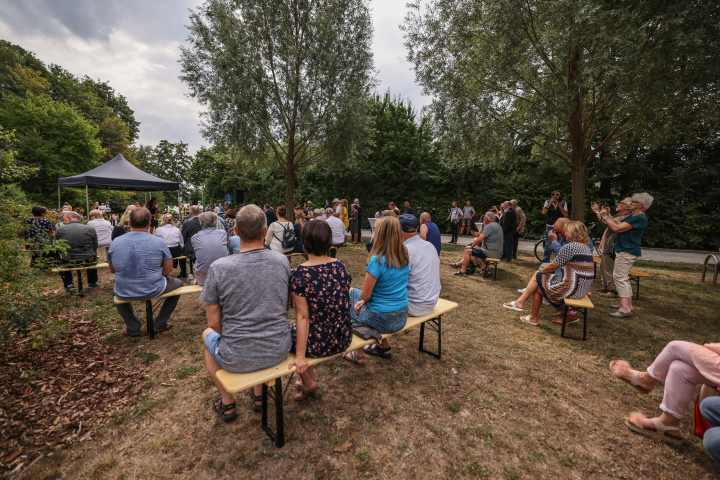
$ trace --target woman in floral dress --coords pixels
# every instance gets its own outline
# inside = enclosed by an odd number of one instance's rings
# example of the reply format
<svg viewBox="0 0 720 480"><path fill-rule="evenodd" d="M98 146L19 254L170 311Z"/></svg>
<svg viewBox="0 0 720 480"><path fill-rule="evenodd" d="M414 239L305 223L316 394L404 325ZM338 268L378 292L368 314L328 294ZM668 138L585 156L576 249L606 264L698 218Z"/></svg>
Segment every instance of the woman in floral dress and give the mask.
<svg viewBox="0 0 720 480"><path fill-rule="evenodd" d="M306 224L302 230L302 240L305 251L308 255L308 261L291 271L290 288L296 310L296 322L289 324L295 358L290 367L294 366L301 379L296 385L300 391L293 397L297 401L307 398L317 387L313 372L313 367L308 365L307 358L320 358L339 354L346 350L352 341L352 327L350 313L350 288L352 277L342 261L327 256L332 244L332 231L326 222L314 221Z"/></svg>

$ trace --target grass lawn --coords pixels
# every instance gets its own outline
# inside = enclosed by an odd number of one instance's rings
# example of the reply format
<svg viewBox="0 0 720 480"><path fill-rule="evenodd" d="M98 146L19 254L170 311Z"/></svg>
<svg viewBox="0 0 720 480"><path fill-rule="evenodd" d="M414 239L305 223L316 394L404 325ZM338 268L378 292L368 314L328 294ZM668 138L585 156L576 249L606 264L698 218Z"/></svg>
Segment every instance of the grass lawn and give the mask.
<svg viewBox="0 0 720 480"><path fill-rule="evenodd" d="M699 282L701 267L638 261L635 267L653 275L643 281L635 317L615 319L608 315L612 301L595 296L588 327L588 342L559 338L560 327L551 323L549 306L541 310L539 328L519 322L519 314L500 305L516 298L539 263L525 251L517 261L499 266L497 281L477 277L454 277L447 263L458 258L462 247L445 246L441 259L442 296L461 305L444 317L442 361L417 352L419 328L392 338L393 356L390 361L369 356L363 369L338 359L324 363L315 370L320 389L302 404L292 400L292 391L285 396L286 446L277 450L260 430L260 414L253 413L249 394L237 394L239 418L228 425L221 422L210 406L216 392L204 369L199 335L205 327L204 307L193 294L182 298L172 320L176 328L154 341L122 337L123 324L110 302L112 276L101 270L101 286L82 300L65 297L61 300L106 312L90 316L126 360L149 368L144 395L92 433L92 437L67 449L50 450L24 474L29 478L147 478L170 477L199 478L455 478L718 478L720 470L691 431L690 408L681 426L686 443L677 448L631 433L623 423L628 413L638 410L655 417L662 397L662 385L646 397L610 376L608 363L620 357L644 369L670 340L679 339L702 343L717 341L720 289ZM353 274L353 286L362 287L367 254L361 246L349 246L338 253ZM567 327L567 335L581 337L582 322Z"/></svg>

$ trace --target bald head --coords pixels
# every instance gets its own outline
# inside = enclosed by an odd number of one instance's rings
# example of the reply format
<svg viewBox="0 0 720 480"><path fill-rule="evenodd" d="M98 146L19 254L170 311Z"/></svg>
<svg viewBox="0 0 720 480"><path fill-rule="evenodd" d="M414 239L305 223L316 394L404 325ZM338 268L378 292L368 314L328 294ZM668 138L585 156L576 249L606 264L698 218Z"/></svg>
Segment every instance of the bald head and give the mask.
<svg viewBox="0 0 720 480"><path fill-rule="evenodd" d="M564 230L565 226L571 221L569 219L565 217L560 217L554 224L553 228L555 232L559 235L564 236Z"/></svg>
<svg viewBox="0 0 720 480"><path fill-rule="evenodd" d="M431 222L431 215L427 212L422 212L420 215L419 220L421 225L425 223Z"/></svg>

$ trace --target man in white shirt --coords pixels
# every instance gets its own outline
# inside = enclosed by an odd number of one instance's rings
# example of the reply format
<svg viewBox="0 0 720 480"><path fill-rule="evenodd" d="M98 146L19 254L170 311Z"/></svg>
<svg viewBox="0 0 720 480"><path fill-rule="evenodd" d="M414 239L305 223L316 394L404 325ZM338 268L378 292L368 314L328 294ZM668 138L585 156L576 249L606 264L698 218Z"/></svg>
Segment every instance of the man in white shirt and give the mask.
<svg viewBox="0 0 720 480"><path fill-rule="evenodd" d="M326 221L331 228L332 234L332 245L336 247L341 246L345 241L345 230L344 223L338 218L337 214L332 211L332 209L327 209L327 219Z"/></svg>
<svg viewBox="0 0 720 480"><path fill-rule="evenodd" d="M102 211L98 209L94 209L89 212L90 221L86 224L95 229L98 239L98 247L108 248L112 242L111 237L113 228L109 221L104 220Z"/></svg>
<svg viewBox="0 0 720 480"><path fill-rule="evenodd" d="M421 316L426 315L433 311L439 298L441 287L439 271L440 267L439 257L433 244L424 240L418 235L419 223L416 217L410 214L403 214L399 219L403 233L404 244L408 251L409 257L408 297L408 314L412 316ZM391 358L391 348L387 340L383 339L380 345L375 344L364 347L363 351L371 355L376 355L385 358Z"/></svg>

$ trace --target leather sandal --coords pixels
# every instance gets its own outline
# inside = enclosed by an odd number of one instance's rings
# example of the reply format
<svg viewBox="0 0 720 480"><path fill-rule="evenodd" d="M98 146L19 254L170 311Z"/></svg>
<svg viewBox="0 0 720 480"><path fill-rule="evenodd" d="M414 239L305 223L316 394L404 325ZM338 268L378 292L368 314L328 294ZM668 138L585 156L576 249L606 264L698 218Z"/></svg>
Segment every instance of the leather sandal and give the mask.
<svg viewBox="0 0 720 480"><path fill-rule="evenodd" d="M226 404L222 403L222 397L218 394L213 401L213 406L215 411L220 415L221 419L225 422L229 422L237 418L236 406L236 402L232 402L231 404ZM230 410L235 410L231 413L226 413Z"/></svg>
<svg viewBox="0 0 720 480"><path fill-rule="evenodd" d="M638 392L644 395L648 394L654 390L655 386L650 386L645 384L640 381L639 376L639 371L631 369L629 364L622 360L615 360L610 362L610 366L612 374L620 380L636 389ZM630 379L627 379L616 373L614 367L620 364L620 362L624 362L630 369L632 373Z"/></svg>
<svg viewBox="0 0 720 480"><path fill-rule="evenodd" d="M373 344L371 345L366 345L363 349L364 353L371 355L377 356L387 359L391 358L392 353L391 352L391 347L384 348L377 344Z"/></svg>
<svg viewBox="0 0 720 480"><path fill-rule="evenodd" d="M295 401L301 401L305 399L313 393L317 388L317 382L313 387L307 390L301 388L299 392L293 397Z"/></svg>
<svg viewBox="0 0 720 480"><path fill-rule="evenodd" d="M656 417L651 419L654 425L654 430L635 423L637 421L641 421L645 418L643 414L635 413L625 420L626 426L631 430L637 433L651 438L655 438L676 445L682 445L682 437L680 434L680 429L677 427L669 427L663 423L660 419ZM671 435L667 432L676 432L676 435Z"/></svg>

